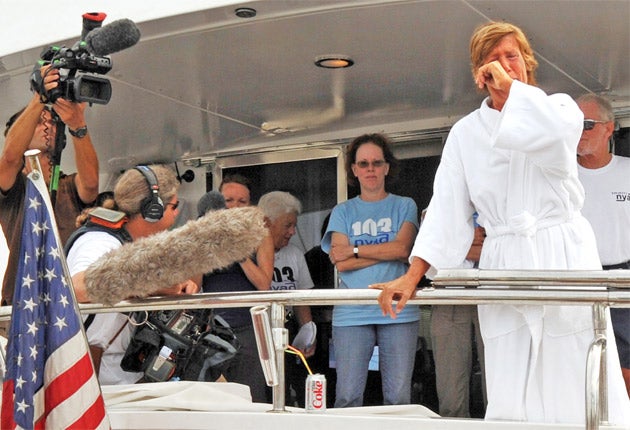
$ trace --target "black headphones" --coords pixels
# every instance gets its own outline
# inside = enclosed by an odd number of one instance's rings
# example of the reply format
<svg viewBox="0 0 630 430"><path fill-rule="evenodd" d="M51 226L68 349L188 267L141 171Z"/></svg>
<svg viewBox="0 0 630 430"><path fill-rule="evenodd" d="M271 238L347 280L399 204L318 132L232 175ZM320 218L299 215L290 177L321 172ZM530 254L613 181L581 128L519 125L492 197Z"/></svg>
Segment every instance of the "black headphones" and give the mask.
<svg viewBox="0 0 630 430"><path fill-rule="evenodd" d="M135 169L142 173L149 186L150 195L142 200L140 210L141 208L141 213L144 219L149 222L157 222L163 217L164 211L164 205L159 195L159 187L157 178L154 172L146 165L140 165L135 167Z"/></svg>

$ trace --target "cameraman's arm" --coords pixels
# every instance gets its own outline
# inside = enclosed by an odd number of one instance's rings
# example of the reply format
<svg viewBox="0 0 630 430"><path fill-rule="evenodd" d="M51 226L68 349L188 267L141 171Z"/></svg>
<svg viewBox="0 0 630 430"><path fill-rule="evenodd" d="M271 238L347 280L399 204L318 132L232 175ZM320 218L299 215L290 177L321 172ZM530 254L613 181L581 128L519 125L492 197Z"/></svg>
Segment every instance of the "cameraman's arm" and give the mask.
<svg viewBox="0 0 630 430"><path fill-rule="evenodd" d="M24 153L28 148L30 144L44 107L40 100L39 94L35 93L24 110L19 116L9 129L3 150L0 156L0 190L6 192L12 188L15 183L18 173L22 170L24 161Z"/></svg>
<svg viewBox="0 0 630 430"><path fill-rule="evenodd" d="M99 168L97 155L92 143L88 128L88 133L82 138L71 136L75 151L75 162L77 169L77 174L75 179L78 192L81 201L87 204L91 203L96 199L99 189ZM87 103L74 103L60 98L52 105L55 111L70 130L76 130L87 125L83 114Z"/></svg>

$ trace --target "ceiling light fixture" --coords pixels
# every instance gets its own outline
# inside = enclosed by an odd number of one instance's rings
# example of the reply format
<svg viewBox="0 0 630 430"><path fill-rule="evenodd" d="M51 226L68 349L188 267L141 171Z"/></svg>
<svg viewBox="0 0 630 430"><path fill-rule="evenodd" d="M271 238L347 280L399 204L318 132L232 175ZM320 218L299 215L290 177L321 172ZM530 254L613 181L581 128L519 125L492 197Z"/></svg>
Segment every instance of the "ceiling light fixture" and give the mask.
<svg viewBox="0 0 630 430"><path fill-rule="evenodd" d="M319 56L315 59L315 65L319 67L326 68L336 69L337 68L346 68L352 66L355 62L349 57L344 55L336 54L327 55Z"/></svg>
<svg viewBox="0 0 630 430"><path fill-rule="evenodd" d="M252 18L256 16L257 12L255 9L247 7L240 7L242 8L238 8L235 10L235 14L237 17L244 18Z"/></svg>

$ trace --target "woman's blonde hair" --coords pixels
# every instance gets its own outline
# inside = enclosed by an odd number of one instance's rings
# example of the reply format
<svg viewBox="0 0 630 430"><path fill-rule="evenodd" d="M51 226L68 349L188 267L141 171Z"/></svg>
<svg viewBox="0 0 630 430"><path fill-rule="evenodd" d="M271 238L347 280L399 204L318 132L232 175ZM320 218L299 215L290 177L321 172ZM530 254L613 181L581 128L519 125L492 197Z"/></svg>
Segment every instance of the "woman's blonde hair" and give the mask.
<svg viewBox="0 0 630 430"><path fill-rule="evenodd" d="M112 210L118 210L114 197L113 192L110 191L100 192L96 199L94 206L83 209L81 213L77 217L75 221L75 226L78 228L82 226L88 219L90 214L95 208L100 207Z"/></svg>
<svg viewBox="0 0 630 430"><path fill-rule="evenodd" d="M119 210L126 213L129 216L140 213L143 200L151 197L151 192L148 181L143 174L135 168L131 168L124 173L118 180L114 189L114 198ZM171 168L164 165L150 165L149 167L156 176L159 189L158 195L164 204L168 203L176 194L180 184L175 173Z"/></svg>
<svg viewBox="0 0 630 430"><path fill-rule="evenodd" d="M518 27L510 23L504 22L488 22L477 27L472 36L470 42L470 49L471 69L474 80L478 70L484 63L485 59L503 37L510 35L514 36L518 44L525 63L527 74L528 84L533 85L537 84L535 76L535 72L538 66L538 62L535 58L533 50L523 31Z"/></svg>

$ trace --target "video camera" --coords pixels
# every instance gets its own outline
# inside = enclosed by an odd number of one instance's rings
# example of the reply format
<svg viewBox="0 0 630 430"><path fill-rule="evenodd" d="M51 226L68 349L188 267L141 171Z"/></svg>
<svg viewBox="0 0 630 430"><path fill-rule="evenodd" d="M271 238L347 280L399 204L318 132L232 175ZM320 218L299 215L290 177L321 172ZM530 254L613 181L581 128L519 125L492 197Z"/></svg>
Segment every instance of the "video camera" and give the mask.
<svg viewBox="0 0 630 430"><path fill-rule="evenodd" d="M102 104L106 104L110 101L112 90L110 81L102 77L91 75L77 75L78 71L91 73L106 74L112 69L111 59L92 55L85 49L85 42L81 41L74 48L58 47L48 47L41 55L41 59L36 65L33 72L35 76L39 75L41 66L49 64L56 68L69 70L68 74L60 77L58 87L46 92L42 84L39 93L53 104L59 97L75 102L84 102Z"/></svg>
<svg viewBox="0 0 630 430"><path fill-rule="evenodd" d="M120 364L122 369L129 372L144 372L144 379L149 382L162 382L174 378L193 381L216 381L240 350L240 343L227 322L219 316L214 314L211 309L191 309L187 310L164 310L135 313L133 319L137 321L135 331Z"/></svg>
<svg viewBox="0 0 630 430"><path fill-rule="evenodd" d="M103 27L101 25L106 16L104 13L85 13L83 17L83 29L81 39L72 48L52 46L45 49L40 56L40 60L35 65L31 78L31 88L38 92L44 101L53 103L60 97L75 102L84 102L102 104L106 104L110 101L112 90L110 80L93 74L104 75L112 69L112 60L105 56L137 44L140 37L139 30L132 21L125 19L115 21ZM55 68L68 71L59 78L59 86L49 91L45 90L39 68L48 64ZM85 72L91 74L77 74L77 72Z"/></svg>

